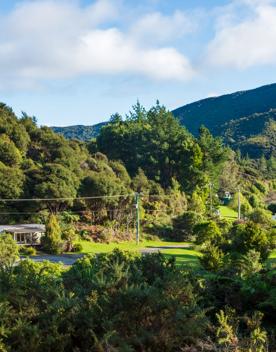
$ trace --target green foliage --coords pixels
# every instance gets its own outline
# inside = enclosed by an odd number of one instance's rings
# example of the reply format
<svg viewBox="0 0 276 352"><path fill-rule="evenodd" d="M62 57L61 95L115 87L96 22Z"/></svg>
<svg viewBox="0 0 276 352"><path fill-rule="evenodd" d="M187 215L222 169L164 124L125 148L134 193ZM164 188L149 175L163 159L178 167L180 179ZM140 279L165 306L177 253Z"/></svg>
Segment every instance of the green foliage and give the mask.
<svg viewBox="0 0 276 352"><path fill-rule="evenodd" d="M195 225L193 229L193 232L195 236L195 240L197 244L210 243L214 245L216 245L220 243L222 239L222 234L220 229L216 223L217 222L211 221L200 223Z"/></svg>
<svg viewBox="0 0 276 352"><path fill-rule="evenodd" d="M236 251L242 254L246 254L250 250L255 250L260 252L262 258L264 259L268 257L269 253L272 248L272 239L270 233L266 231L259 225L252 222L249 222L245 224L238 224L234 226L231 232L232 250Z"/></svg>
<svg viewBox="0 0 276 352"><path fill-rule="evenodd" d="M261 271L263 267L263 266L261 262L260 253L258 252L254 249L250 249L245 255L242 255L238 263L238 265L240 272L241 277L247 278Z"/></svg>
<svg viewBox="0 0 276 352"><path fill-rule="evenodd" d="M42 245L44 250L50 253L57 254L62 252L62 244L63 246L61 239L61 229L56 216L54 214L50 214L48 220L46 224L46 229L45 234L42 238Z"/></svg>
<svg viewBox="0 0 276 352"><path fill-rule="evenodd" d="M51 127L55 133L62 134L65 138L70 139L76 139L82 141L90 141L90 140L98 135L100 130L105 124L106 123L98 123L98 124L91 126L75 125L77 126L56 127Z"/></svg>
<svg viewBox="0 0 276 352"><path fill-rule="evenodd" d="M173 219L173 230L175 239L179 241L188 241L192 239L193 238L194 228L196 225L202 221L202 216L199 214L193 211L186 211L181 215Z"/></svg>
<svg viewBox="0 0 276 352"><path fill-rule="evenodd" d="M212 272L216 272L222 269L224 265L224 257L225 257L223 252L219 247L212 245L210 245L204 250L203 255L200 259L200 261L203 267L207 270Z"/></svg>
<svg viewBox="0 0 276 352"><path fill-rule="evenodd" d="M16 242L15 242L10 234L0 234L0 270L7 270L12 268L18 258L18 248Z"/></svg>
<svg viewBox="0 0 276 352"><path fill-rule="evenodd" d="M266 227L270 227L272 224L272 214L271 212L261 208L257 208L252 211L253 212L249 215L249 219L254 222L254 223L263 225Z"/></svg>
<svg viewBox="0 0 276 352"><path fill-rule="evenodd" d="M97 143L99 150L106 154L110 159L117 160L122 160L131 176L134 176L138 171L140 167L149 179L159 182L165 188L170 187L171 179L174 178L180 183L183 188L188 189L192 188L196 181L201 182L202 174L195 168L199 168L202 162L202 154L200 149L192 137L164 107L158 104L149 110L148 112L138 103L130 113L125 122L120 119L114 119L107 125L102 128L97 139Z"/></svg>
<svg viewBox="0 0 276 352"><path fill-rule="evenodd" d="M33 256L37 254L35 253L37 253L35 248L30 246L20 246L19 250L19 254L22 256Z"/></svg>
<svg viewBox="0 0 276 352"><path fill-rule="evenodd" d="M240 197L241 211L242 215L245 216L249 214L252 210L252 208L250 204L246 198L242 193L240 193ZM235 193L233 197L229 203L228 205L234 210L237 211L238 209L238 193Z"/></svg>
<svg viewBox="0 0 276 352"><path fill-rule="evenodd" d="M83 247L81 243L75 243L73 246L72 251L75 252L81 252L83 249Z"/></svg>
<svg viewBox="0 0 276 352"><path fill-rule="evenodd" d="M12 198L12 199L20 197L23 192L23 187L25 179L23 172L19 169L11 167L6 166L0 162L0 197L3 198Z"/></svg>
<svg viewBox="0 0 276 352"><path fill-rule="evenodd" d="M190 197L189 205L188 207L190 211L193 211L198 213L203 214L206 212L206 207L204 201L200 195L199 195L197 191L194 191L192 194L191 199Z"/></svg>
<svg viewBox="0 0 276 352"><path fill-rule="evenodd" d="M13 166L17 166L21 163L22 159L20 152L16 146L15 146L14 142L10 140L10 138L6 135L1 135L0 140L0 162L1 162L8 166L12 167Z"/></svg>
<svg viewBox="0 0 276 352"><path fill-rule="evenodd" d="M74 247L73 242L77 240L78 237L74 227L68 225L63 228L61 238L64 242L64 249L66 252L70 252L72 251Z"/></svg>
<svg viewBox="0 0 276 352"><path fill-rule="evenodd" d="M183 106L173 111L173 113L188 130L196 136L201 125L205 126L210 130L213 135L224 137L224 140L232 147L236 149L240 149L243 154L249 153L252 157L261 157L262 154L270 155L275 145L275 129L270 126L272 120L275 127L276 114L276 110L275 97L276 85L273 84L240 93L238 92L214 98L209 98Z"/></svg>

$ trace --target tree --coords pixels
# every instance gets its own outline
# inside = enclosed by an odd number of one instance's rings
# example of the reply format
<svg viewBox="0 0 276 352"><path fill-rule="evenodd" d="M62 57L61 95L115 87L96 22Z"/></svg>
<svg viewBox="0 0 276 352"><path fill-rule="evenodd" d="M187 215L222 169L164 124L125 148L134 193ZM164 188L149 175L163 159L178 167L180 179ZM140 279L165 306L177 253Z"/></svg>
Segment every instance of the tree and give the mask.
<svg viewBox="0 0 276 352"><path fill-rule="evenodd" d="M193 231L194 234L196 238L196 243L199 244L207 243L215 245L221 244L220 243L222 239L222 234L220 229L216 223L217 222L211 221L200 223L195 225Z"/></svg>
<svg viewBox="0 0 276 352"><path fill-rule="evenodd" d="M42 245L44 250L50 253L57 254L61 253L62 252L62 248L61 231L57 218L54 214L50 214L48 220L46 224L46 229L45 234L42 238Z"/></svg>
<svg viewBox="0 0 276 352"><path fill-rule="evenodd" d="M0 162L0 198L18 198L23 192L23 187L25 179L24 173L20 169L12 167L8 167L4 165L4 164Z"/></svg>
<svg viewBox="0 0 276 352"><path fill-rule="evenodd" d="M76 241L77 238L77 234L73 226L68 225L63 228L61 239L65 241L65 251L67 252L71 252L73 248L73 244L75 240Z"/></svg>
<svg viewBox="0 0 276 352"><path fill-rule="evenodd" d="M254 250L260 252L262 259L265 260L268 256L272 247L273 243L272 241L271 234L263 229L260 225L253 222L248 222L244 224L236 224L232 229L230 234L232 241L231 247L230 249L237 252L241 254L246 254L250 250Z"/></svg>
<svg viewBox="0 0 276 352"><path fill-rule="evenodd" d="M9 137L6 135L1 135L0 142L0 162L3 162L6 166L15 167L19 165L21 163L22 159L21 153L15 145L13 141L11 141Z"/></svg>
<svg viewBox="0 0 276 352"><path fill-rule="evenodd" d="M255 223L263 225L266 227L271 227L272 225L272 213L269 211L261 208L257 208L252 211L253 212L249 215L249 219Z"/></svg>
<svg viewBox="0 0 276 352"><path fill-rule="evenodd" d="M18 253L18 247L16 243L10 234L0 234L0 270L4 270L11 269L14 265L17 259L19 258Z"/></svg>
<svg viewBox="0 0 276 352"><path fill-rule="evenodd" d="M192 194L191 198L189 202L189 207L188 205L189 210L194 211L198 213L203 214L206 212L206 207L203 200L200 195L199 195L197 191L194 191Z"/></svg>
<svg viewBox="0 0 276 352"><path fill-rule="evenodd" d="M193 233L195 225L196 225L202 221L202 216L199 214L193 211L186 211L181 215L173 219L173 229L175 238L180 241L188 241L192 239L193 237Z"/></svg>
<svg viewBox="0 0 276 352"><path fill-rule="evenodd" d="M197 182L201 187L203 176L200 170L202 162L202 153L200 148L189 132L184 128L180 124L171 113L158 103L147 112L140 104L136 105L127 117L125 122L120 119L116 119L102 128L97 139L98 148L112 160L119 160L123 161L131 177L137 175L139 168L143 170L147 178L160 183L163 188L167 188L171 186L171 181L174 177L181 185L182 189L191 191Z"/></svg>

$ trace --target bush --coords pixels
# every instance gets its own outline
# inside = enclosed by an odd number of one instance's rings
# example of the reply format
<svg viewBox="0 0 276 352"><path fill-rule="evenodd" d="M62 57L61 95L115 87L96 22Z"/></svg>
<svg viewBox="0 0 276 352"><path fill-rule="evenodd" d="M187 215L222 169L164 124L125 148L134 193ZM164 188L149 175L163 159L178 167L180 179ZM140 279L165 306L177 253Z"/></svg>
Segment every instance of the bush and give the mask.
<svg viewBox="0 0 276 352"><path fill-rule="evenodd" d="M276 214L276 203L271 203L270 205L269 203L268 210L270 211L274 214Z"/></svg>
<svg viewBox="0 0 276 352"><path fill-rule="evenodd" d="M63 248L63 244L61 240L61 230L57 218L54 214L50 214L50 215L46 224L46 231L44 236L42 237L41 242L43 249L48 252L54 254L58 254L62 252Z"/></svg>
<svg viewBox="0 0 276 352"><path fill-rule="evenodd" d="M10 234L1 234L0 237L0 269L5 269L13 267L14 264L18 258L18 247L16 243Z"/></svg>
<svg viewBox="0 0 276 352"><path fill-rule="evenodd" d="M249 215L249 219L255 223L260 224L266 226L271 226L272 222L272 216L271 212L261 208L257 208Z"/></svg>
<svg viewBox="0 0 276 352"><path fill-rule="evenodd" d="M72 248L72 252L81 252L83 249L83 247L81 243L75 243Z"/></svg>
<svg viewBox="0 0 276 352"><path fill-rule="evenodd" d="M193 232L196 238L196 243L200 245L206 242L208 242L215 245L220 243L222 239L222 235L221 231L217 225L215 221L208 221L210 222L205 222L197 224L194 227Z"/></svg>
<svg viewBox="0 0 276 352"><path fill-rule="evenodd" d="M265 260L268 256L273 245L272 240L272 235L268 232L261 228L260 225L256 224L253 222L249 222L245 224L236 224L232 229L231 234L232 242L231 246L231 250L242 254L246 254L250 250L255 250L260 252L262 259Z"/></svg>
<svg viewBox="0 0 276 352"><path fill-rule="evenodd" d="M182 214L182 215L178 217L173 220L173 230L175 239L179 241L189 241L193 239L193 233L195 225L196 225L201 222L203 218L202 217L201 215L193 211L187 211Z"/></svg>
<svg viewBox="0 0 276 352"><path fill-rule="evenodd" d="M30 246L21 246L19 250L19 254L23 256L35 256L37 252L35 248Z"/></svg>
<svg viewBox="0 0 276 352"><path fill-rule="evenodd" d="M199 259L202 265L206 270L216 272L220 270L224 265L224 255L223 251L218 248L218 247L210 245L204 252L203 256Z"/></svg>

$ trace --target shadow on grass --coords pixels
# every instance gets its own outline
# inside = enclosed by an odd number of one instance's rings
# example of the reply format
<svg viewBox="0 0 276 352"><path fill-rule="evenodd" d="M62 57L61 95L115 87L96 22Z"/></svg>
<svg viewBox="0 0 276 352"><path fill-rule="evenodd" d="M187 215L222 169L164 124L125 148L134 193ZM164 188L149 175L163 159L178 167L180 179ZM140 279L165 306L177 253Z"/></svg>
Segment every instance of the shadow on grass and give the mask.
<svg viewBox="0 0 276 352"><path fill-rule="evenodd" d="M144 247L147 248L154 249L158 250L171 249L186 249L184 250L190 249L192 250L193 248L194 247L189 244L185 245L166 245L156 246L148 245Z"/></svg>
<svg viewBox="0 0 276 352"><path fill-rule="evenodd" d="M163 253L163 254L166 258L175 257L177 266L187 266L195 268L199 268L200 266L199 258L195 255L189 254L177 254Z"/></svg>

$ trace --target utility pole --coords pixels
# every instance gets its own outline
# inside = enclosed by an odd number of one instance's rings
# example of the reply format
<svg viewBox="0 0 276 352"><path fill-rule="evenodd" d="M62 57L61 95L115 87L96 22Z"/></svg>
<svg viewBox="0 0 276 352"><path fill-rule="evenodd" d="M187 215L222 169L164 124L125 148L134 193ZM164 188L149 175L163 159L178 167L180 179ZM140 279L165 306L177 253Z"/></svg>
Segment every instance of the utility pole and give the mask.
<svg viewBox="0 0 276 352"><path fill-rule="evenodd" d="M140 196L139 193L135 193L135 200L136 216L136 244L139 245L140 237L140 217L139 200Z"/></svg>
<svg viewBox="0 0 276 352"><path fill-rule="evenodd" d="M238 188L238 220L241 220L241 201L240 192L240 188Z"/></svg>

